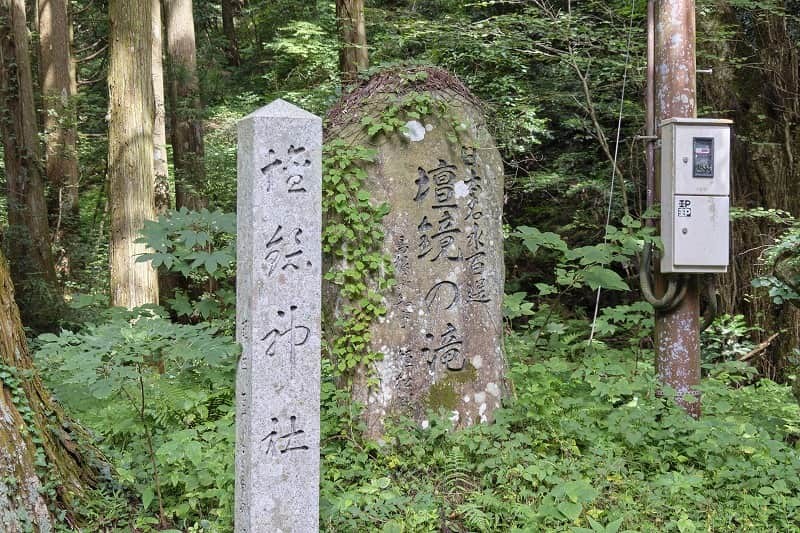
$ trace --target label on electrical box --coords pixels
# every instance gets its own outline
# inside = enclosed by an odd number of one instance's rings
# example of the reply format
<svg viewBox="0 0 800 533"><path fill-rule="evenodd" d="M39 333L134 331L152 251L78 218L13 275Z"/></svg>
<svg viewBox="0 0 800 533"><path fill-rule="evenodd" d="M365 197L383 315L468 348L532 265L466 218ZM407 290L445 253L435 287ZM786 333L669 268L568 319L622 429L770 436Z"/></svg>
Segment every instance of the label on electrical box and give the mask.
<svg viewBox="0 0 800 533"><path fill-rule="evenodd" d="M677 202L676 212L676 216L680 218L691 218L692 214L692 200L686 199L678 199Z"/></svg>
<svg viewBox="0 0 800 533"><path fill-rule="evenodd" d="M696 178L714 178L714 138L701 138L695 137L693 140L693 176Z"/></svg>

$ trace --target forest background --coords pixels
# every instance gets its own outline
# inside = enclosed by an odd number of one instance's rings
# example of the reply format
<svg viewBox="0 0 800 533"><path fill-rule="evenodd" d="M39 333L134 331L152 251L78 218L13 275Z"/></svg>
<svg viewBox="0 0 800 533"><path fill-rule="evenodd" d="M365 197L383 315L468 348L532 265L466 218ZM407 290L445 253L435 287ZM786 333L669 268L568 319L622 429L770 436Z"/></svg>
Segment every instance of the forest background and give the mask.
<svg viewBox="0 0 800 533"><path fill-rule="evenodd" d="M695 421L654 392L651 307L643 302L636 283L641 247L652 239L644 192L644 94L646 1L524 1L376 0L365 3L367 57L346 57L353 36L338 22L360 2L207 1L0 0L3 160L0 223L7 266L2 269L3 407L10 417L0 431L5 444L2 509L5 529L124 530L232 531L233 492L233 381L238 348L233 340L237 120L279 96L323 117L343 92L379 69L396 68L424 79L426 64L454 71L483 102L506 165L506 289L507 353L512 394L493 424L453 432L442 416L425 431L398 420L380 443L362 438L358 410L340 385L344 370L323 359L323 434L322 529L330 531L788 531L800 528L800 383L796 378L800 355L800 227L796 218L800 210L800 3L794 0L698 0L698 68L713 70L698 77L699 116L734 119L731 270L717 280L720 315L703 336L703 416ZM605 286L592 344L588 344L596 287ZM141 97L128 83L138 78L151 80ZM326 162L352 157L332 147L326 150ZM616 187L610 189L614 149L619 149ZM132 265L117 261L134 251L144 260ZM369 355L356 350L344 356L356 365ZM619 109L624 119L616 146ZM141 116L156 118L142 130ZM604 225L611 200L611 227Z"/></svg>

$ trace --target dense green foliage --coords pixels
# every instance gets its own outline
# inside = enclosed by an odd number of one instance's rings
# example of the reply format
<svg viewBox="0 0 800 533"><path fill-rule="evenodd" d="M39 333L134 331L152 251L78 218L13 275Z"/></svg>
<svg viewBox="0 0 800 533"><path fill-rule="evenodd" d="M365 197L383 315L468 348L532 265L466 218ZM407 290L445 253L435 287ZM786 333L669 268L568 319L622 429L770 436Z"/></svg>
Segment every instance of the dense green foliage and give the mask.
<svg viewBox="0 0 800 533"><path fill-rule="evenodd" d="M723 317L704 336L703 418L697 422L655 393L651 350L645 344L653 325L649 305L638 303L602 309L592 345L586 345L587 319L566 316L561 302L583 286L628 289L611 267L627 264L652 231L627 218L624 230L609 228L607 243L571 249L559 235L521 226L511 240L533 254L551 254L553 273L536 284L538 294L528 303L523 292L506 297L506 318L515 331L508 336L507 349L513 394L494 424L453 432L444 413L431 413L432 425L423 431L408 421L396 421L381 442L364 440L357 407L335 383L340 370L323 360L323 527L330 531L439 531L444 525L454 531L692 531L787 530L800 520L800 412L788 388L759 378L751 367L735 360L753 347L746 339L748 327L737 317ZM149 309L104 311L100 307L78 332L39 336L37 358L58 398L100 437L98 441L118 469L117 495L106 495L102 508L116 511L97 518L95 524L145 528L159 524L159 507L173 526L190 531L231 531L233 472L233 372L237 346L208 322L181 326ZM232 246L232 220L222 214L176 212L148 226L145 239L158 251L158 262L201 282L214 275L224 293L230 265L208 267L207 258ZM140 495L142 506L131 515L121 495ZM217 296L204 291L199 301L217 301Z"/></svg>
<svg viewBox="0 0 800 533"><path fill-rule="evenodd" d="M767 251L765 255L766 261L772 265L772 275L759 278L753 280L753 287L765 287L769 289L769 294L775 304L782 304L786 302L800 302L800 251L800 223L795 222L792 227L779 237Z"/></svg>
<svg viewBox="0 0 800 533"><path fill-rule="evenodd" d="M440 531L443 524L455 531L787 531L800 521L800 453L800 412L788 388L756 377L748 365L729 361L739 353L724 330L712 331L705 347L717 362L706 364L703 391L704 417L697 422L655 394L651 351L638 344L652 323L644 305L605 309L594 345L585 345L586 320L557 318L545 305L534 313L527 326L510 335L507 344L514 395L492 423L453 433L442 412L426 430L398 420L381 443L363 440L357 410L335 385L332 366L324 361L322 526L328 531ZM122 528L133 521L140 527L156 523L159 487L154 483L153 468L158 470L165 513L176 527L231 532L233 431L233 364L237 350L229 337L215 337L213 327L179 325L154 315L133 319L131 314L116 311L79 333L41 336L38 362L52 369L47 379L62 401L101 437L100 443L119 470L119 489L141 495L143 506L133 518L123 512L104 518Z"/></svg>
<svg viewBox="0 0 800 533"><path fill-rule="evenodd" d="M789 405L787 389L764 381L757 387L734 388L730 385L748 379L747 371L737 365L709 367L713 375L704 386L704 417L698 423L654 395L652 367L647 363L637 363L626 350L586 350L584 342L553 342L536 356L529 355L530 335L513 336L509 343L515 398L498 414L496 423L453 433L443 421L426 431L404 425L396 426L383 444L352 442L352 428L346 426L325 452L325 493L326 524L330 531L439 531L443 524L456 531L779 531L795 528L800 508L797 452L790 443L798 437L798 411Z"/></svg>
<svg viewBox="0 0 800 533"><path fill-rule="evenodd" d="M220 524L231 524L232 512L234 424L233 391L235 363L239 350L230 337L219 335L216 327L207 324L177 325L152 309L139 309L132 312L116 309L108 313L100 313L95 321L86 322L80 331L40 336L36 362L43 368L49 368L48 383L61 402L85 424L95 431L99 442L115 465L117 487L141 497L141 513L130 521L138 527L158 524L160 507L177 523L191 525L199 517ZM120 515L104 517L95 525L124 525L129 518L128 510Z"/></svg>
<svg viewBox="0 0 800 533"><path fill-rule="evenodd" d="M390 208L387 204L372 205L369 194L363 186L368 174L359 165L374 159L374 152L365 148L349 146L341 141L333 141L326 146L324 154L323 212L326 220L322 238L322 250L334 264L325 274L325 279L337 287L346 303L335 317L328 317L329 327L336 329L337 335L329 335L329 352L336 374L345 375L360 364L368 365L381 355L370 349L369 325L385 313L384 293L394 285L391 262L380 250L385 236L381 221Z"/></svg>

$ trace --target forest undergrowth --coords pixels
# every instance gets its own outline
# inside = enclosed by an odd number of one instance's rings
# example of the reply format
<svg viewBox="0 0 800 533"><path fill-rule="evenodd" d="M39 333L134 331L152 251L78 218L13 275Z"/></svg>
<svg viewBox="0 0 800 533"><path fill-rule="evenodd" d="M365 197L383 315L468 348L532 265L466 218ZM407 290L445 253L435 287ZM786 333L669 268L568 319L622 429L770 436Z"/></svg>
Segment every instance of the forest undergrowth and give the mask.
<svg viewBox="0 0 800 533"><path fill-rule="evenodd" d="M517 292L506 296L504 307L510 396L493 423L453 431L446 412L430 413L431 424L425 430L404 419L392 420L382 441L365 440L358 411L345 390L337 388L330 360L323 357L321 527L330 532L659 531L792 531L800 524L800 412L790 387L763 378L742 358L756 349L741 317L721 316L703 335L702 417L696 421L675 406L670 391L656 392L650 333L653 327L652 308L643 302L604 307L599 314L592 343L587 342L592 324L563 303L576 293L602 285L622 295L629 287L611 268L628 266L652 231L628 217L620 230L609 226L607 243L573 248L557 234L521 226L509 236L508 246L556 263L551 274L535 285L538 295ZM83 296L72 301L77 325L36 339L36 362L48 384L69 412L94 432L98 444L116 468L115 482L95 494L83 517L98 530L154 530L166 520L175 531L233 531L234 375L239 349L233 338L233 216L219 212L175 212L147 225L143 238L156 250L150 258L162 268L185 276L188 289L158 307L109 310L102 298Z"/></svg>
<svg viewBox="0 0 800 533"><path fill-rule="evenodd" d="M720 334L725 321L705 335L705 357L721 361L704 365L703 417L696 421L674 406L669 395L656 395L651 349L639 347L649 320L638 305L604 310L601 337L588 347L586 320L560 320L547 309L536 310L527 324L506 337L512 395L491 423L453 432L445 413L431 413L431 424L426 430L397 419L380 442L364 440L356 406L335 386L331 366L323 361L321 527L330 532L541 531L793 531L800 522L800 412L789 387L759 378L748 364L729 360L747 346L742 336ZM232 531L234 423L233 410L233 372L238 350L230 336L219 335L221 326L176 324L156 313L135 319L120 310L78 331L39 337L37 363L48 370L47 382L67 408L92 430L117 469L118 484L98 494L85 511L97 530L154 530L160 504L176 531Z"/></svg>

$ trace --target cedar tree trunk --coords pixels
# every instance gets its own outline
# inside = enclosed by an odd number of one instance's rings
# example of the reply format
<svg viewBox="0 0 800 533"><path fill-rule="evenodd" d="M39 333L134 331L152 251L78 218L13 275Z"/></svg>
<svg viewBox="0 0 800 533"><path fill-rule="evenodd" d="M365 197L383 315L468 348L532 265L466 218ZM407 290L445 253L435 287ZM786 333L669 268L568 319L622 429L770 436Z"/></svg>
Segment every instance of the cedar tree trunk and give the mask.
<svg viewBox="0 0 800 533"><path fill-rule="evenodd" d="M110 56L108 77L109 99L109 171L111 226L110 261L111 291L111 304L131 308L151 303L158 303L158 283L156 273L149 262L137 262L137 256L148 251L145 245L133 242L138 238L144 222L155 218L154 195L153 130L154 102L151 64L152 56L152 0L110 0L109 5L110 37Z"/></svg>
<svg viewBox="0 0 800 533"><path fill-rule="evenodd" d="M340 67L343 83L352 83L356 81L359 72L368 69L368 54L365 25L364 8L364 0L336 0L336 11L337 21L340 37Z"/></svg>
<svg viewBox="0 0 800 533"><path fill-rule="evenodd" d="M155 111L154 120L154 137L155 208L157 214L164 214L170 207L170 201L165 126L166 120L163 67L163 44L162 33L161 0L152 0L152 75Z"/></svg>
<svg viewBox="0 0 800 533"><path fill-rule="evenodd" d="M83 446L89 437L83 430L68 419L46 390L33 368L6 261L0 253L0 375L2 382L0 401L0 467L4 477L0 484L0 530L6 533L29 531L52 531L56 523L52 510L66 510L66 521L73 526L72 511L87 489L97 485L99 468L104 462L95 449ZM46 485L55 486L55 492L47 491Z"/></svg>
<svg viewBox="0 0 800 533"><path fill-rule="evenodd" d="M75 89L74 70L72 66L70 24L67 0L39 0L38 5L38 17L40 60L40 79L45 137L46 175L51 187L50 211L53 215L55 244L59 254L58 267L62 274L68 274L71 266L69 258L71 249L75 244L79 223L79 173L76 147L77 141L77 114L75 104Z"/></svg>
<svg viewBox="0 0 800 533"><path fill-rule="evenodd" d="M8 231L5 237L12 262L12 274L28 311L44 320L60 299L51 248L44 189L43 170L41 164L26 23L25 4L23 0L0 0L0 121L3 138L5 173L8 191Z"/></svg>
<svg viewBox="0 0 800 533"><path fill-rule="evenodd" d="M234 15L235 11L233 3L233 0L221 0L223 27L223 32L228 42L227 54L229 65L238 67L241 63L238 41L236 32Z"/></svg>
<svg viewBox="0 0 800 533"><path fill-rule="evenodd" d="M176 208L185 207L196 210L204 207L205 203L201 195L205 180L202 111L196 67L196 48L193 15L192 0L166 0L167 10L166 30L170 74L170 121L175 173Z"/></svg>

